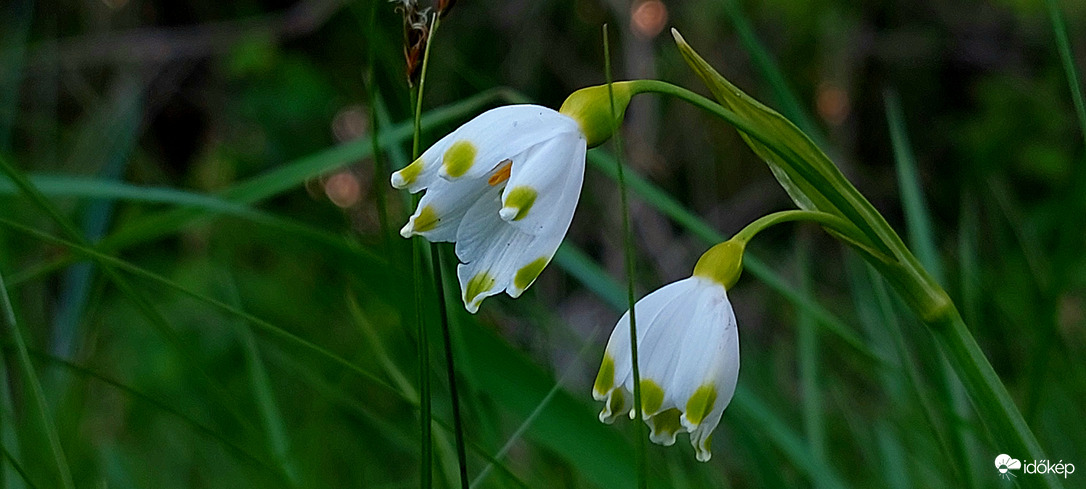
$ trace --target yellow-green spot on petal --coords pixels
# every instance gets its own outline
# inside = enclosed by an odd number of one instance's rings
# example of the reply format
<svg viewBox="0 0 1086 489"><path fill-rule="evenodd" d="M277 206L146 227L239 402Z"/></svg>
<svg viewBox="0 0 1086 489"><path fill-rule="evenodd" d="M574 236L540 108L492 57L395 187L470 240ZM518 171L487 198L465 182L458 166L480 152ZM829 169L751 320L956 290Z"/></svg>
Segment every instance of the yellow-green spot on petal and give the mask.
<svg viewBox="0 0 1086 489"><path fill-rule="evenodd" d="M687 402L685 415L687 420L694 425L700 424L712 410L717 396L716 390L714 384L704 384L696 390Z"/></svg>
<svg viewBox="0 0 1086 489"><path fill-rule="evenodd" d="M594 384L594 391L600 395L603 395L612 389L614 385L614 376L615 366L613 357L609 354L605 353L601 366Z"/></svg>
<svg viewBox="0 0 1086 489"><path fill-rule="evenodd" d="M504 207L517 208L517 213L513 220L516 221L521 219L526 216L529 211L532 207L538 195L535 189L529 186L518 186L506 191L505 196L505 202Z"/></svg>
<svg viewBox="0 0 1086 489"><path fill-rule="evenodd" d="M514 286L519 289L523 290L532 284L548 263L547 257L541 257L528 264L518 270L514 278Z"/></svg>
<svg viewBox="0 0 1086 489"><path fill-rule="evenodd" d="M669 437L674 436L681 427L680 417L682 413L676 408L670 408L656 414L653 418L655 432L665 433Z"/></svg>
<svg viewBox="0 0 1086 489"><path fill-rule="evenodd" d="M619 389L613 390L613 392L608 403L608 408L609 412L613 415L621 411L624 406L624 395L623 390Z"/></svg>
<svg viewBox="0 0 1086 489"><path fill-rule="evenodd" d="M403 185L411 185L421 173L424 165L421 157L399 171L398 174L403 180Z"/></svg>
<svg viewBox="0 0 1086 489"><path fill-rule="evenodd" d="M477 154L477 149L469 141L461 140L452 144L446 151L443 156L443 165L446 173L451 177L456 178L465 174L473 166L475 158Z"/></svg>
<svg viewBox="0 0 1086 489"><path fill-rule="evenodd" d="M495 284L495 278L487 272L480 272L471 278L468 282L465 288L464 295L465 302L470 303L479 295L488 290Z"/></svg>
<svg viewBox="0 0 1086 489"><path fill-rule="evenodd" d="M659 411L663 404L664 398L664 391L657 383L650 379L641 379L640 385L641 389L642 413L652 415Z"/></svg>
<svg viewBox="0 0 1086 489"><path fill-rule="evenodd" d="M428 205L421 209L418 215L413 222L413 228L414 232L419 233L429 231L435 228L439 222L440 218L432 206Z"/></svg>

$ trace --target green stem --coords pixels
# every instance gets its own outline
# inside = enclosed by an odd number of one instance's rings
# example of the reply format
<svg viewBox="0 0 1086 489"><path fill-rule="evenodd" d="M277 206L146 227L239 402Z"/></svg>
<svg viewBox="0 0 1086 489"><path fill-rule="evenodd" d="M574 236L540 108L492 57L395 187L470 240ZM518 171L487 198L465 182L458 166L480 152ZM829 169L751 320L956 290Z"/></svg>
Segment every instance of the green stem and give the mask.
<svg viewBox="0 0 1086 489"><path fill-rule="evenodd" d="M425 245L421 237L416 236L412 240L412 269L414 281L414 289L415 317L417 329L419 364L420 420L420 486L424 489L430 489L433 483L432 402L432 394L430 382L430 365L428 332L423 311L425 304L423 290L423 262L422 257ZM412 159L418 158L420 144L422 103L429 49L429 41L427 41L418 88L414 91L416 108L413 124ZM416 193L412 199L415 206L419 204L419 197ZM437 21L435 16L435 27Z"/></svg>
<svg viewBox="0 0 1086 489"><path fill-rule="evenodd" d="M629 82L632 93L653 92L676 96L725 120L794 165L797 171L818 186L827 185L842 189L844 202L853 208L848 214L850 225L862 226L863 234L874 239L879 247L866 250L865 256L902 296L921 319L933 332L963 381L978 412L994 438L1001 444L1000 449L1029 456L1037 460L1045 458L1036 439L1002 383L963 322L948 295L919 262L883 218L835 168L816 169L788 148L782 148L768 130L701 96L680 87L656 80L637 80ZM852 245L860 249L871 242L867 240L857 241L851 232L843 233L835 226L827 226L832 234L838 234ZM1060 483L1047 477L1033 477L1020 483L1048 487L1059 487ZM783 221L781 217L767 217L766 226ZM876 251L884 245L894 256L888 257ZM751 229L750 235L758 231Z"/></svg>
<svg viewBox="0 0 1086 489"><path fill-rule="evenodd" d="M633 411L637 435L637 450L638 488L643 489L647 488L647 465L645 425L642 421L642 406L635 307L636 301L634 282L635 274L634 252L631 231L628 200L622 161L623 148L618 128L618 113L615 106L607 24L603 28L604 55L607 84L610 107L613 139L622 212L622 232L624 248L624 259L627 278L627 297L629 309L629 328L631 351L634 402Z"/></svg>
<svg viewBox="0 0 1086 489"><path fill-rule="evenodd" d="M1055 34L1058 49L1076 111L1082 137L1086 138L1086 106L1080 86L1067 33L1065 20L1059 6L1055 0L1046 0L1046 4Z"/></svg>
<svg viewBox="0 0 1086 489"><path fill-rule="evenodd" d="M861 248L870 248L873 258L892 253L896 275L909 275L908 279L895 280L895 285L912 307L923 318L936 316L950 302L945 292L920 264L877 210L835 168L816 168L801 156L785 146L780 145L769 129L734 112L709 99L684 88L658 80L634 80L621 83L628 85L631 94L658 93L676 97L721 118L784 159L803 177L817 187L841 189L841 194L826 195L827 199L835 196L845 200L835 204L845 217L863 232L864 240L851 239L848 243ZM883 262L881 270L888 270Z"/></svg>
<svg viewBox="0 0 1086 489"><path fill-rule="evenodd" d="M455 372L454 352L452 347L447 300L442 277L441 253L436 244L430 243L430 249L432 270L438 301L440 325L446 354L446 363L453 414L454 434L457 451L460 485L464 489L469 489L466 460L466 449L463 432L459 398ZM435 14L432 19L428 37L424 51L416 100L412 159L418 159L420 151L421 118L424 90L430 56L430 50L440 23L440 16ZM427 403L431 403L428 392L426 396ZM420 329L424 329L420 321ZM427 358L427 369L429 363Z"/></svg>
<svg viewBox="0 0 1086 489"><path fill-rule="evenodd" d="M466 451L462 426L462 422L454 359L454 351L452 345L447 302L449 299L445 291L442 273L444 252L432 243L431 248L432 263L438 295L438 303L442 329L442 334L445 351L446 365L452 408L454 433L457 450L460 482L462 489L468 489L470 484L468 479L466 461Z"/></svg>
<svg viewBox="0 0 1086 489"><path fill-rule="evenodd" d="M756 235L762 231L774 225L794 221L808 221L818 223L845 236L855 237L860 231L847 220L836 215L819 211L797 210L788 210L772 213L762 217L750 223L735 235L732 239L746 244Z"/></svg>

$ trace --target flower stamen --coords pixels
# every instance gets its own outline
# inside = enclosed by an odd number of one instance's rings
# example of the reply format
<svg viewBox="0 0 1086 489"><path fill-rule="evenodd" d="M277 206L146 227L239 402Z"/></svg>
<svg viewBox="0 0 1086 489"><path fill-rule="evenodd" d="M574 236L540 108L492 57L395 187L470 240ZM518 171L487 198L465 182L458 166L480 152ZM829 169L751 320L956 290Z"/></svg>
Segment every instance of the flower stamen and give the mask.
<svg viewBox="0 0 1086 489"><path fill-rule="evenodd" d="M499 168L488 180L488 184L491 186L495 186L506 181L510 178L512 162L510 159L506 159L499 163Z"/></svg>

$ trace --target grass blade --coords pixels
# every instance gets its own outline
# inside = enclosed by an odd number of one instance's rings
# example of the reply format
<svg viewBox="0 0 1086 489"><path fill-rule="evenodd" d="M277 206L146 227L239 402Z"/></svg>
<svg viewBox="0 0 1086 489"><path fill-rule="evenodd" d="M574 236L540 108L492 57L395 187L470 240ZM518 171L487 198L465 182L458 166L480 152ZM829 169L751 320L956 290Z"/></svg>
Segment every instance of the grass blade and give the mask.
<svg viewBox="0 0 1086 489"><path fill-rule="evenodd" d="M0 305L3 309L5 322L10 330L17 349L17 362L23 371L24 377L30 389L35 412L46 434L47 444L52 455L56 473L56 482L65 489L75 489L70 469L62 448L57 430L45 401L45 395L29 356L27 347L19 327L2 275L0 273Z"/></svg>

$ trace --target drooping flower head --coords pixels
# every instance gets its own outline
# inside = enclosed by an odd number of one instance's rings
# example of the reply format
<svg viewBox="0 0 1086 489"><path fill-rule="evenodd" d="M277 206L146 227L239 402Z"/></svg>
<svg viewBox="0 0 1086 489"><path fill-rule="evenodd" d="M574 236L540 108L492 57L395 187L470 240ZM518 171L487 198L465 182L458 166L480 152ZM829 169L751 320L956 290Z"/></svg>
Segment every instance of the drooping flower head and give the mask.
<svg viewBox="0 0 1086 489"><path fill-rule="evenodd" d="M455 242L455 252L460 262L457 271L465 307L474 314L484 298L504 291L516 298L530 286L550 261L569 228L580 195L587 148L601 143L609 137L613 129L606 86L586 88L573 93L558 111L536 105L513 105L494 108L472 119L430 147L416 161L392 175L392 186L414 192L426 191L401 233L405 237L420 235L432 242ZM631 95L623 83L615 83L616 108L625 109Z"/></svg>
<svg viewBox="0 0 1086 489"><path fill-rule="evenodd" d="M688 433L698 461L709 461L711 437L735 391L739 368L739 352L737 323L725 289L734 285L741 267L742 246L736 247L734 242L726 242L713 248L702 257L691 277L666 285L643 298L635 304L643 420L651 427L650 440L668 446L673 444L678 433ZM599 419L608 424L621 414L629 413L633 417L633 379L629 323L630 315L628 310L615 327L608 342L602 364L593 388L593 398L605 402Z"/></svg>

